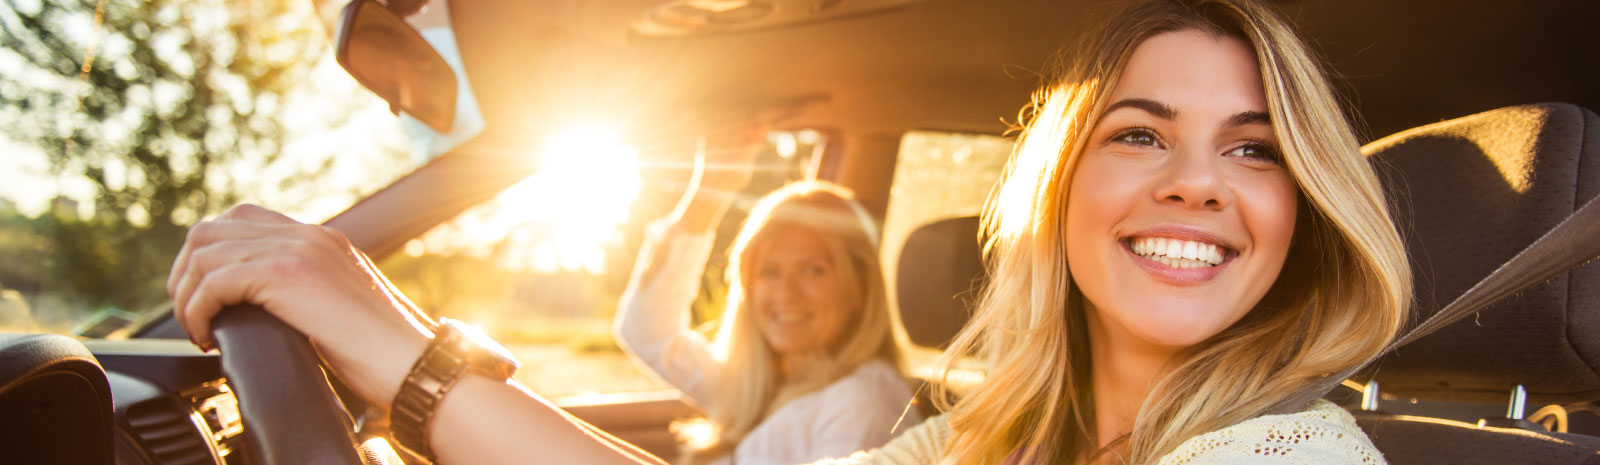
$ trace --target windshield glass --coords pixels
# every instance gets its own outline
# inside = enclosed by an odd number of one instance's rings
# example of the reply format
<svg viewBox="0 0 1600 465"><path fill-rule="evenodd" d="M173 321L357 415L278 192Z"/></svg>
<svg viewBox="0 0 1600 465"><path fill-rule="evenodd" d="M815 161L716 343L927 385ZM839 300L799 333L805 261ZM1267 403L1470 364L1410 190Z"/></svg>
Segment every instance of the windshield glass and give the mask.
<svg viewBox="0 0 1600 465"><path fill-rule="evenodd" d="M227 0L182 2L21 0L0 7L0 105L0 257L0 332L52 332L116 338L170 308L163 283L188 226L240 202L260 204L306 222L321 222L415 167L403 128L386 103L361 87L335 62L329 43L330 33L314 13L311 2L267 0L242 8Z"/></svg>

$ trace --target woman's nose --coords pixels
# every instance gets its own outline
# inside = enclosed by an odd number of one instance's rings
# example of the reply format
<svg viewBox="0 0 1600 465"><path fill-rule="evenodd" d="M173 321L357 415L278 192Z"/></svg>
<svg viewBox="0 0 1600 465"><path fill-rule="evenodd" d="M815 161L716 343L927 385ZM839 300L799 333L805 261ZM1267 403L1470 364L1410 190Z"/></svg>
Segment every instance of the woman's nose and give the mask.
<svg viewBox="0 0 1600 465"><path fill-rule="evenodd" d="M771 281L773 294L781 301L790 300L795 298L802 294L800 283L798 277L793 273L783 273Z"/></svg>
<svg viewBox="0 0 1600 465"><path fill-rule="evenodd" d="M1169 160L1163 170L1162 177L1155 186L1153 193L1157 202L1177 206L1188 209L1201 209L1220 210L1230 205L1233 199L1226 185L1226 180L1220 170L1219 162L1223 161L1221 156L1191 149L1174 154Z"/></svg>

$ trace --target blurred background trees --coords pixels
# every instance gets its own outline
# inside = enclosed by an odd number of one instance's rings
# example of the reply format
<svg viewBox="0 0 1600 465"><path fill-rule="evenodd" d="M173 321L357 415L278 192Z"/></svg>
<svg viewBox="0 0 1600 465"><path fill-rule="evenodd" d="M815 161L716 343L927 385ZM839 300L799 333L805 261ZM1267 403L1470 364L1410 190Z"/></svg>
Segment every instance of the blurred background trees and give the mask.
<svg viewBox="0 0 1600 465"><path fill-rule="evenodd" d="M70 307L140 309L165 301L163 281L189 224L239 201L248 189L283 188L313 181L333 160L284 172L279 161L286 137L283 125L287 95L303 85L309 71L326 49L326 36L306 2L287 0L6 0L0 23L0 129L12 141L39 149L58 179L81 176L93 186L92 206L57 196L47 213L28 219L13 208L1 209L7 237L0 239L0 259L11 263L0 269L0 286L35 293L47 282Z"/></svg>

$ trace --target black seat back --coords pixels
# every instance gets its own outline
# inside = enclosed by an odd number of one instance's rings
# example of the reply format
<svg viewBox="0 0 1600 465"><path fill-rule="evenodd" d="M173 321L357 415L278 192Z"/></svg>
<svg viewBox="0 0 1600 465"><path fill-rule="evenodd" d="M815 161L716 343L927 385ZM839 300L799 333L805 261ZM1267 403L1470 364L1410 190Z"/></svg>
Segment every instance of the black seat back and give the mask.
<svg viewBox="0 0 1600 465"><path fill-rule="evenodd" d="M1408 247L1416 282L1418 321L1442 307L1600 192L1600 117L1585 109L1568 104L1540 104L1504 108L1413 129L1376 141L1363 148L1382 175ZM1358 376L1358 381L1376 380L1383 395L1417 400L1505 404L1515 385L1525 386L1528 404L1591 402L1600 397L1600 266L1584 265L1405 346L1374 364L1378 369ZM1361 422L1392 463L1552 463L1575 464L1594 459L1600 438L1496 428L1425 418L1374 414L1362 414Z"/></svg>
<svg viewBox="0 0 1600 465"><path fill-rule="evenodd" d="M907 334L914 343L928 347L945 348L970 317L971 305L983 283L984 273L978 236L979 225L977 216L968 216L942 220L919 227L908 235L900 254L896 272L896 299Z"/></svg>

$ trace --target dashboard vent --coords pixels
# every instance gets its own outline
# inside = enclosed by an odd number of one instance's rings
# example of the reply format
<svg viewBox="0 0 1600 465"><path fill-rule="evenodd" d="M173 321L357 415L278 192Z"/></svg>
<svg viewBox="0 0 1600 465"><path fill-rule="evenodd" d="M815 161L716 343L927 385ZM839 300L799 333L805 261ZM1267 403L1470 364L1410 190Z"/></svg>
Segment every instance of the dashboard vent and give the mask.
<svg viewBox="0 0 1600 465"><path fill-rule="evenodd" d="M162 465L213 465L219 462L196 421L201 421L194 412L169 399L157 399L132 405L127 411L126 417L129 425L133 431L151 451Z"/></svg>

